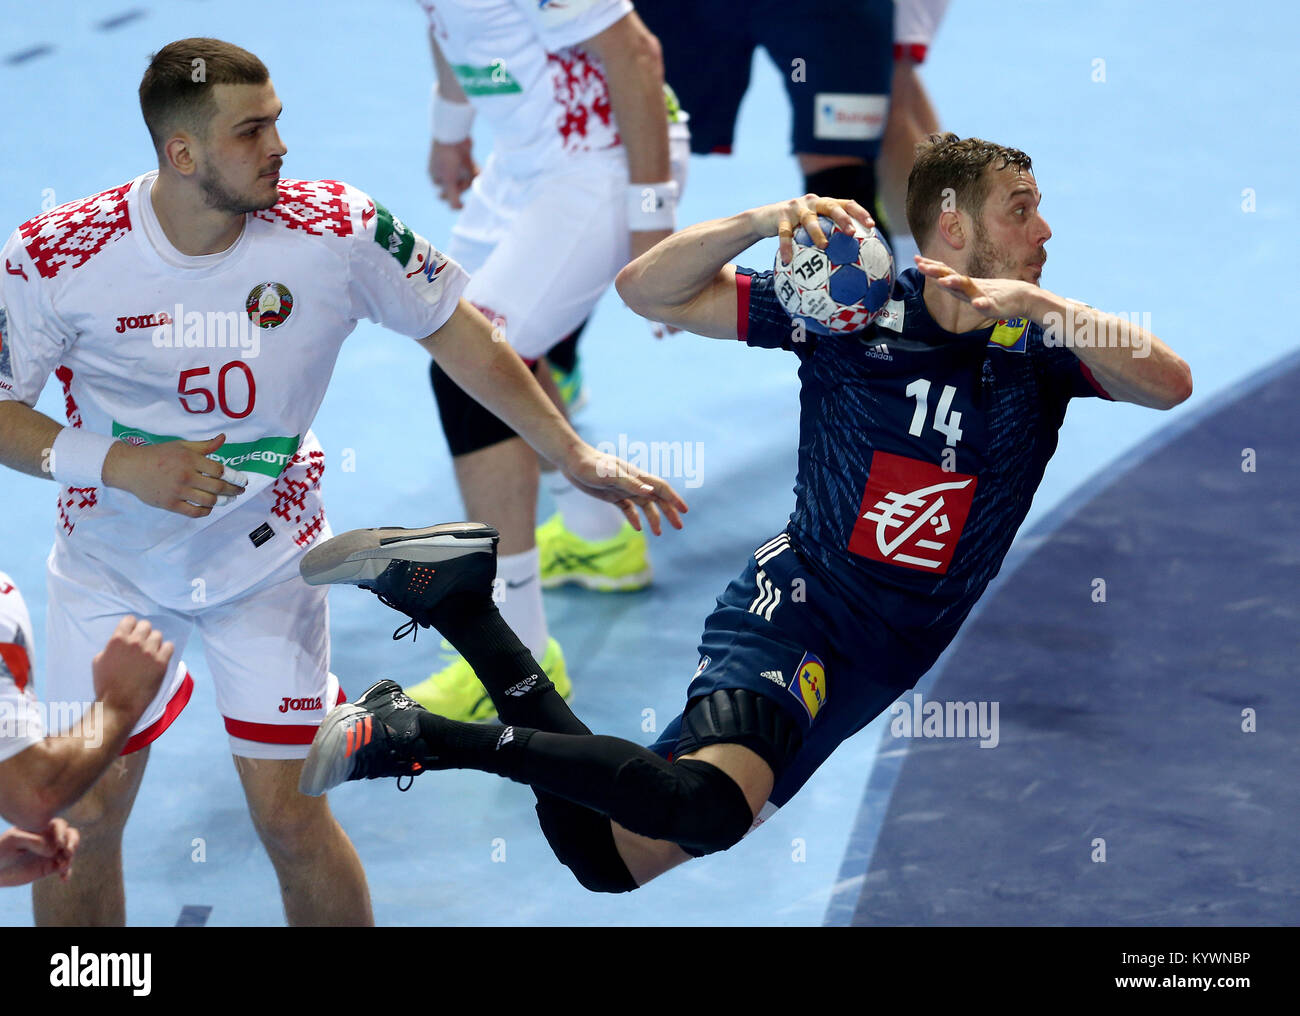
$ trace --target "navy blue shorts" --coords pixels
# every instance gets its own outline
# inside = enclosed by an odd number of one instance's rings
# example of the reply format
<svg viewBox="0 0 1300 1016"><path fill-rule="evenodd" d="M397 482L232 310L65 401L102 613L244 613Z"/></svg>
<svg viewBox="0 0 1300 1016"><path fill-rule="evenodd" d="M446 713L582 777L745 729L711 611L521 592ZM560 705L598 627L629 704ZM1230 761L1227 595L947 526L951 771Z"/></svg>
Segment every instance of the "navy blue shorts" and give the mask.
<svg viewBox="0 0 1300 1016"><path fill-rule="evenodd" d="M873 679L865 645L848 656L829 644L817 629L814 606L831 595L804 566L784 533L760 547L740 576L731 582L706 621L699 648L700 665L687 691L688 704L719 689L743 688L772 700L797 724L803 735L803 744L768 798L778 808L786 804L839 745L881 713L899 696L901 690ZM680 713L650 748L665 759L677 754L682 718ZM887 651L887 647L876 645L872 654Z"/></svg>
<svg viewBox="0 0 1300 1016"><path fill-rule="evenodd" d="M855 156L869 161L877 158L887 113L892 73L893 3L889 0L805 0L801 3L772 0L638 0L637 12L663 45L666 79L689 114L693 153L731 152L736 114L749 82L753 52L758 45L768 51L784 81L793 111L793 152L800 153Z"/></svg>

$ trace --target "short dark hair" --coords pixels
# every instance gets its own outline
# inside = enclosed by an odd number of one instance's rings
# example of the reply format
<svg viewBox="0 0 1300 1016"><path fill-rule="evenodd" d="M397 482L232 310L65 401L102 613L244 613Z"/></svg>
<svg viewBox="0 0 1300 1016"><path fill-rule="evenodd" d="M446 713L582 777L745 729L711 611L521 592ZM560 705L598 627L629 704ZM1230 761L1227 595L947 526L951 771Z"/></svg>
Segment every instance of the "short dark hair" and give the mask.
<svg viewBox="0 0 1300 1016"><path fill-rule="evenodd" d="M1022 151L977 138L961 138L950 132L932 136L916 145L914 164L909 176L906 203L906 215L909 228L917 244L921 245L927 240L943 209L944 191L951 189L957 207L979 221L989 189L989 180L984 170L996 161L998 171L1011 166L1027 171L1032 168L1031 158Z"/></svg>
<svg viewBox="0 0 1300 1016"><path fill-rule="evenodd" d="M189 38L170 43L154 54L140 84L139 96L142 113L156 148L160 150L176 126L181 126L200 137L204 136L216 107L211 86L219 84L263 84L269 80L269 71L257 56L233 44L210 38Z"/></svg>

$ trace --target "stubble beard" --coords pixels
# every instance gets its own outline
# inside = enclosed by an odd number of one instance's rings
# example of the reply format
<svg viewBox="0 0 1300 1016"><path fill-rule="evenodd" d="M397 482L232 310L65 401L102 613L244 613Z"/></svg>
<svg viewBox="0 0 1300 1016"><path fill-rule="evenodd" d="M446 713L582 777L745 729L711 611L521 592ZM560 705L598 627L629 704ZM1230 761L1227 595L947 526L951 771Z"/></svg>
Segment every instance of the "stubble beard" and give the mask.
<svg viewBox="0 0 1300 1016"><path fill-rule="evenodd" d="M260 200L237 194L227 188L214 171L202 175L198 180L207 206L216 211L234 215L240 215L269 208L275 204L278 199L278 192L270 198Z"/></svg>

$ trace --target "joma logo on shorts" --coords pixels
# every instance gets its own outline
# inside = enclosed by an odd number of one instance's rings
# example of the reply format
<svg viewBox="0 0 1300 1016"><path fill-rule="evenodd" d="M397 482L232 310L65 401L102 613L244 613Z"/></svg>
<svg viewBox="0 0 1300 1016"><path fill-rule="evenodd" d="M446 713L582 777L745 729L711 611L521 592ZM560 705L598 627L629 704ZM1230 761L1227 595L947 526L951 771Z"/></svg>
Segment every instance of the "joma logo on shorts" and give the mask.
<svg viewBox="0 0 1300 1016"><path fill-rule="evenodd" d="M284 713L291 711L306 711L323 709L322 697L308 698L294 698L284 697L278 711Z"/></svg>
<svg viewBox="0 0 1300 1016"><path fill-rule="evenodd" d="M120 334L129 329L154 328L172 323L172 319L166 312L137 316L121 317L117 318L118 323L115 331Z"/></svg>

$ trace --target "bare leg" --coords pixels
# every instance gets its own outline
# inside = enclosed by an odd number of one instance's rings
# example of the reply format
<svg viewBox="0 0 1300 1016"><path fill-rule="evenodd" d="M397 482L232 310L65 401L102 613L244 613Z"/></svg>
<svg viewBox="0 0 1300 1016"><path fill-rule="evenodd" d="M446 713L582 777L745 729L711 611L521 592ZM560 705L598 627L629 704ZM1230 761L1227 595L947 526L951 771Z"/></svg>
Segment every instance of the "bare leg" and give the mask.
<svg viewBox="0 0 1300 1016"><path fill-rule="evenodd" d="M452 459L467 517L493 525L500 533L499 553L503 556L525 552L534 548L539 475L538 456L521 438L515 437Z"/></svg>
<svg viewBox="0 0 1300 1016"><path fill-rule="evenodd" d="M298 783L303 761L251 759L237 756L233 757L244 788L253 821L278 876L287 922L292 926L373 926L373 915L365 874L355 848L330 811L325 797L309 797L298 793Z"/></svg>
<svg viewBox="0 0 1300 1016"><path fill-rule="evenodd" d="M894 64L890 109L882 142L880 158L877 163L882 207L892 230L900 234L911 231L907 228L905 205L908 178L915 159L915 144L939 130L938 120L914 63L901 59Z"/></svg>
<svg viewBox="0 0 1300 1016"><path fill-rule="evenodd" d="M67 820L80 831L81 838L69 881L52 878L42 879L33 884L33 907L36 926L124 926L126 921L125 898L121 848L123 832L143 776L149 753L148 747L115 760L82 799L64 813Z"/></svg>

